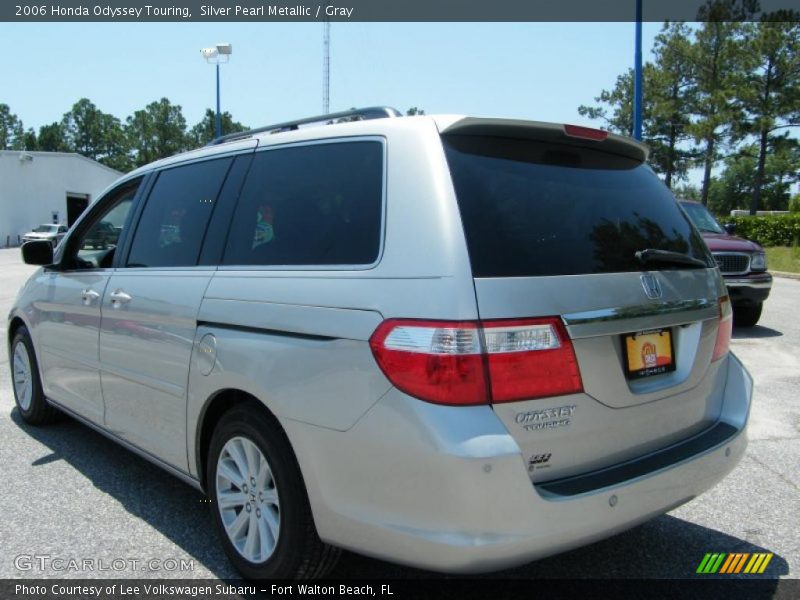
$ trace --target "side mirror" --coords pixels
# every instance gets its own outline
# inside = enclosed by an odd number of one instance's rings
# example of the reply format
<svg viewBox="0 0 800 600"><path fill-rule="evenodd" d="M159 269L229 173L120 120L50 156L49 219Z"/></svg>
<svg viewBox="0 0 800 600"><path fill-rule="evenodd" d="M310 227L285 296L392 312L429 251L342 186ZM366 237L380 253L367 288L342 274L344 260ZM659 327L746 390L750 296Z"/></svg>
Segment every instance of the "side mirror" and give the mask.
<svg viewBox="0 0 800 600"><path fill-rule="evenodd" d="M36 265L41 265L45 266L53 264L53 247L50 241L44 240L28 241L23 244L21 249L23 261L27 264Z"/></svg>
<svg viewBox="0 0 800 600"><path fill-rule="evenodd" d="M736 224L734 223L727 223L723 226L725 230L729 235L734 235L736 231Z"/></svg>

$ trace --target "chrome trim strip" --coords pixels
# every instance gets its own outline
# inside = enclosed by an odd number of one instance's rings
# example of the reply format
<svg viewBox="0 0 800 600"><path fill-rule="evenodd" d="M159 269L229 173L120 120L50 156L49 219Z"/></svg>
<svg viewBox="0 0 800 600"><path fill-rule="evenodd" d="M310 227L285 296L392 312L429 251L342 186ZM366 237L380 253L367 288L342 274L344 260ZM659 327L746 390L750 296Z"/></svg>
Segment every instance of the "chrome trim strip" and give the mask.
<svg viewBox="0 0 800 600"><path fill-rule="evenodd" d="M88 420L71 410L63 406L54 400L47 398L48 402L71 417L122 446L126 449L157 466L191 486L199 491L203 492L200 482L192 476L165 462L146 451L131 443L99 425Z"/></svg>
<svg viewBox="0 0 800 600"><path fill-rule="evenodd" d="M770 289L772 285L772 281L754 281L746 279L727 279L724 281L727 287L748 287L756 289Z"/></svg>
<svg viewBox="0 0 800 600"><path fill-rule="evenodd" d="M669 301L609 308L564 314L562 318L571 338L576 339L601 335L618 334L649 329L655 327L670 327L715 318L719 315L717 302L704 298L699 299ZM657 322L652 321L657 317Z"/></svg>
<svg viewBox="0 0 800 600"><path fill-rule="evenodd" d="M581 324L610 321L643 317L648 317L693 310L702 310L716 305L707 299L694 299L662 302L601 309L564 314L562 318L566 326L581 325Z"/></svg>

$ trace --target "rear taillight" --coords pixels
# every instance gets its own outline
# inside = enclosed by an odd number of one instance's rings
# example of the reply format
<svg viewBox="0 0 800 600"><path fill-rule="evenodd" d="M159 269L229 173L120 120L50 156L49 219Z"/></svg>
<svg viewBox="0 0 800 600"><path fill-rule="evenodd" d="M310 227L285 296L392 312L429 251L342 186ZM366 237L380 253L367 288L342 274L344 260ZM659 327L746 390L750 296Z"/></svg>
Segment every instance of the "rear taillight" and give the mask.
<svg viewBox="0 0 800 600"><path fill-rule="evenodd" d="M502 402L568 394L582 391L582 382L572 345L560 320L556 318L483 323L491 387L492 402Z"/></svg>
<svg viewBox="0 0 800 600"><path fill-rule="evenodd" d="M425 401L451 405L470 405L538 398L581 392L582 384L572 345L560 320L556 318L470 322L450 322L395 319L384 321L371 336L370 345L377 362L386 376L399 389Z"/></svg>
<svg viewBox="0 0 800 600"><path fill-rule="evenodd" d="M729 351L732 331L733 312L729 296L724 296L719 299L720 322L712 358L712 362L720 359L727 355Z"/></svg>

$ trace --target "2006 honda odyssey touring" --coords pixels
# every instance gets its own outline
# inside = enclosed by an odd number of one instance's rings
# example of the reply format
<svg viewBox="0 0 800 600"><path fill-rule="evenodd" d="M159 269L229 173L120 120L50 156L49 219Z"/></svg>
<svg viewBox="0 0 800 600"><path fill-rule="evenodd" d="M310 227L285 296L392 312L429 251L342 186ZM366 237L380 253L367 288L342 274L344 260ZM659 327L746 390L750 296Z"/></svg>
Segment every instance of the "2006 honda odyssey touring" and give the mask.
<svg viewBox="0 0 800 600"><path fill-rule="evenodd" d="M445 116L399 117L395 110L375 108L283 123L221 138L205 148L156 162L122 177L80 218L54 253L49 243L31 242L21 248L26 262L43 265L23 287L10 315L8 339L17 409L26 422L40 425L62 410L207 493L227 556L245 577L313 577L329 572L341 548L400 563L447 572L479 572L515 565L603 538L677 507L707 490L733 469L745 450L752 382L730 351L731 305L717 267L698 233L668 190L645 164L647 149L637 142L594 129L517 120ZM100 248L85 242L109 223L119 236Z"/></svg>

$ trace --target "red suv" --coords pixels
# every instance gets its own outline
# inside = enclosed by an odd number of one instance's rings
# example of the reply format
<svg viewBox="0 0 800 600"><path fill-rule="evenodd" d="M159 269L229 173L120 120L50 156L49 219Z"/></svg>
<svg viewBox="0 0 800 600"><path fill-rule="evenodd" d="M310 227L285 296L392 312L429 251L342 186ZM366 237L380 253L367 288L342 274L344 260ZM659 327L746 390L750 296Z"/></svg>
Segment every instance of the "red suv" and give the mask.
<svg viewBox="0 0 800 600"><path fill-rule="evenodd" d="M769 295L772 283L772 275L767 272L767 262L763 247L756 243L733 235L736 226L729 224L722 227L705 206L697 202L686 200L680 200L681 205L699 231L716 260L727 286L734 309L734 319L737 326L752 327L757 323L761 315L763 303Z"/></svg>

